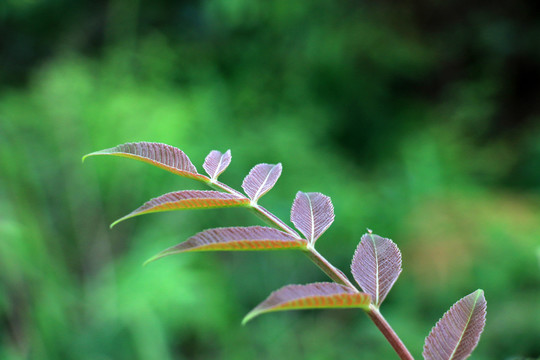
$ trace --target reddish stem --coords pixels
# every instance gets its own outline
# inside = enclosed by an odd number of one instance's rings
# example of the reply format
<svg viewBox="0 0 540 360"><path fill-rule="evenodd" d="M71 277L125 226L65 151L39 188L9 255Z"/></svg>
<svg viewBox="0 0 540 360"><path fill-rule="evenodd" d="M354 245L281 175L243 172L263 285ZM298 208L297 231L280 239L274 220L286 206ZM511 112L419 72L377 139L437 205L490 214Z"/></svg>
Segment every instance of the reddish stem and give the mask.
<svg viewBox="0 0 540 360"><path fill-rule="evenodd" d="M414 360L414 359L408 350L399 337L385 319L379 311L374 305L370 305L370 310L366 312L370 318L375 324L385 337L401 359L404 360Z"/></svg>
<svg viewBox="0 0 540 360"><path fill-rule="evenodd" d="M379 329L396 352L400 359L405 360L414 360L414 359L404 344L376 307L372 304L366 313ZM304 252L314 263L334 281L350 288L357 292L359 291L349 280L346 275L334 266L310 245ZM280 219L272 213L259 205L256 204L251 207L257 215L271 225L280 229L297 238L301 238L298 233L286 224ZM246 198L243 194L223 183L216 181L208 184L212 187L220 189L232 194Z"/></svg>
<svg viewBox="0 0 540 360"><path fill-rule="evenodd" d="M324 272L333 280L337 283L344 285L358 292L356 288L349 280L344 273L335 267L326 259L312 247L306 250L305 252L308 257Z"/></svg>

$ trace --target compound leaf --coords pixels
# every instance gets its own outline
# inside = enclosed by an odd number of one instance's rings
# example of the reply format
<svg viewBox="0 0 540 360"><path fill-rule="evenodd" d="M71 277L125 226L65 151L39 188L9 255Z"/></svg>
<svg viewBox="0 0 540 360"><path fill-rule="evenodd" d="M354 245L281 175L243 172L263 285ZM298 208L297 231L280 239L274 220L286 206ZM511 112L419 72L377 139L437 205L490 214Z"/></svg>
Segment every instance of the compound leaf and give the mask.
<svg viewBox="0 0 540 360"><path fill-rule="evenodd" d="M472 352L477 345L485 324L486 310L487 304L485 299L483 290L479 289L456 302L434 327L429 335L426 339L423 354L425 360L459 360L466 359Z"/></svg>
<svg viewBox="0 0 540 360"><path fill-rule="evenodd" d="M282 166L279 162L277 165L269 164L259 164L252 168L248 175L244 179L242 186L245 192L254 203L274 186L281 174L282 170Z"/></svg>
<svg viewBox="0 0 540 360"><path fill-rule="evenodd" d="M162 195L147 202L129 214L117 220L111 224L111 227L122 221L140 215L155 212L189 209L214 208L230 207L249 206L249 199L230 194L217 191L207 191L189 190L185 191L172 192Z"/></svg>
<svg viewBox="0 0 540 360"><path fill-rule="evenodd" d="M233 227L209 229L201 232L195 235L184 242L169 248L159 253L147 261L147 263L168 255L193 251L239 251L262 250L299 249L305 249L308 243L304 240L293 237L282 231L273 228L258 226L250 227Z"/></svg>
<svg viewBox="0 0 540 360"><path fill-rule="evenodd" d="M160 143L139 142L135 143L130 143L122 144L112 148L99 151L88 154L83 157L83 162L88 156L103 155L110 155L131 158L148 163L176 174L185 177L202 181L208 182L209 180L205 175L199 174L187 155L179 149L175 147Z"/></svg>
<svg viewBox="0 0 540 360"><path fill-rule="evenodd" d="M317 239L322 235L334 221L334 210L330 198L320 193L306 193L298 191L292 207L291 214L291 220L294 224L302 233L306 238L310 244L314 244Z"/></svg>
<svg viewBox="0 0 540 360"><path fill-rule="evenodd" d="M380 306L400 274L402 269L402 265L401 254L397 246L389 239L369 233L363 236L355 252L351 266L352 274L356 281L365 292L371 295L376 307Z"/></svg>
<svg viewBox="0 0 540 360"><path fill-rule="evenodd" d="M335 308L361 308L368 311L371 300L370 295L357 292L352 289L336 283L323 282L304 285L288 285L274 292L264 301L245 316L242 322L244 324L258 315L269 312L289 310L306 309Z"/></svg>
<svg viewBox="0 0 540 360"><path fill-rule="evenodd" d="M212 180L217 180L218 176L228 167L231 161L231 151L227 150L223 155L220 151L212 150L206 158L203 167L208 174Z"/></svg>

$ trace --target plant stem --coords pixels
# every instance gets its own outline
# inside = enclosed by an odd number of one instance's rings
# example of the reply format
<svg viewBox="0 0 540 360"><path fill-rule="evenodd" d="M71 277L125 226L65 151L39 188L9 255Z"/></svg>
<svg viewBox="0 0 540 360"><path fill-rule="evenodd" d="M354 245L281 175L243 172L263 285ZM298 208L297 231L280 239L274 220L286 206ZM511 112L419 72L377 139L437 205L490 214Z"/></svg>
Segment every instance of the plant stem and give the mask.
<svg viewBox="0 0 540 360"><path fill-rule="evenodd" d="M401 359L404 360L414 360L414 359L408 350L399 337L391 327L386 320L379 311L374 305L370 305L370 310L366 312L370 318L375 324L385 337Z"/></svg>
<svg viewBox="0 0 540 360"><path fill-rule="evenodd" d="M296 231L286 224L280 219L275 215L263 207L257 204L251 206L251 208L255 213L259 217L272 226L284 231L297 239L301 239L301 237ZM243 194L225 184L218 181L207 183L211 187L223 190L231 194L244 198L247 198Z"/></svg>
<svg viewBox="0 0 540 360"><path fill-rule="evenodd" d="M244 198L246 198L246 196L236 190L221 182L216 180L216 181L211 182L207 182L207 185L215 189L222 190L223 190L231 194Z"/></svg>
<svg viewBox="0 0 540 360"><path fill-rule="evenodd" d="M400 359L405 360L414 360L414 359L402 341L376 307L372 303L369 310L365 311L370 318L385 337L396 352ZM358 292L358 290L350 281L344 273L334 266L313 247L309 246L304 252L318 267L334 281ZM297 233L288 226L276 216L267 210L257 205L253 210L258 210L257 215L264 219L266 218L267 222L278 227L294 236L299 237Z"/></svg>
<svg viewBox="0 0 540 360"><path fill-rule="evenodd" d="M371 304L369 310L365 311L370 318L381 332L396 352L400 359L405 360L415 360L399 337L379 311L378 308ZM359 293L357 288L353 285L344 273L334 266L325 258L310 244L304 252L318 267L334 281L347 287ZM251 207L255 214L271 225L301 240L301 238L299 234L275 215L260 205L256 204ZM243 194L221 182L216 181L208 184L212 187L220 189L237 196L245 198Z"/></svg>
<svg viewBox="0 0 540 360"><path fill-rule="evenodd" d="M257 216L258 216L267 222L271 225L280 229L298 239L301 239L301 236L294 230L286 224L283 221L263 207L259 205L255 205L251 207L255 212Z"/></svg>
<svg viewBox="0 0 540 360"><path fill-rule="evenodd" d="M316 250L312 246L303 252L315 263L315 264L333 280L338 283L346 286L358 292L356 288L349 280L344 273L335 267Z"/></svg>

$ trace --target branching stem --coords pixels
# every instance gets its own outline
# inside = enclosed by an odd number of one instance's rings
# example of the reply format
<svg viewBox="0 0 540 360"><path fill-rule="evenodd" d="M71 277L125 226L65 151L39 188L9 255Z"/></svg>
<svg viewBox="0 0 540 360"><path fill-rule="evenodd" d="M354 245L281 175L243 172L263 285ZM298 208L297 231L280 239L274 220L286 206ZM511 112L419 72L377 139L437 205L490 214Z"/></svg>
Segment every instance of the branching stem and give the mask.
<svg viewBox="0 0 540 360"><path fill-rule="evenodd" d="M381 332L396 352L400 359L405 360L415 360L399 337L379 311L372 303L369 309L365 311L369 317ZM312 246L310 245L304 252L318 267L334 281L358 292L358 290L350 281L344 273L335 267ZM251 208L255 213L259 217L272 226L287 233L296 238L301 239L300 235L293 229L271 212L256 203ZM212 187L219 189L240 197L245 197L243 194L223 183L216 181L208 184Z"/></svg>

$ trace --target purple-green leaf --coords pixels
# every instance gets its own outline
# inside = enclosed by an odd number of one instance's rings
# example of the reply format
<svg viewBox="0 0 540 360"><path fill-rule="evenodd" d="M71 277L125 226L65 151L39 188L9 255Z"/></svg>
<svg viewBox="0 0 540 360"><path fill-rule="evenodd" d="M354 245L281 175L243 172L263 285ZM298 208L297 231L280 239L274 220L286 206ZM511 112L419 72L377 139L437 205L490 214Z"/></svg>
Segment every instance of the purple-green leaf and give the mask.
<svg viewBox="0 0 540 360"><path fill-rule="evenodd" d="M324 282L305 285L288 285L274 292L264 301L245 316L242 322L244 324L258 315L269 312L289 310L308 309L335 308L361 308L368 311L371 300L368 294L358 292L345 286L335 283Z"/></svg>
<svg viewBox="0 0 540 360"><path fill-rule="evenodd" d="M459 360L466 359L470 355L477 345L485 324L486 310L487 304L485 299L483 290L479 289L456 302L434 327L429 335L426 339L423 354L425 360Z"/></svg>
<svg viewBox="0 0 540 360"><path fill-rule="evenodd" d="M281 174L282 170L282 166L279 162L277 165L269 164L259 164L252 168L249 174L245 178L243 182L242 187L246 193L254 203L274 186Z"/></svg>
<svg viewBox="0 0 540 360"><path fill-rule="evenodd" d="M314 244L317 239L323 234L334 221L334 210L330 198L320 193L306 193L298 191L292 207L291 214L291 220L296 227L306 238L310 244Z"/></svg>
<svg viewBox="0 0 540 360"><path fill-rule="evenodd" d="M230 207L249 206L249 199L230 194L217 191L206 191L191 190L185 191L172 192L162 195L147 202L129 214L117 220L111 224L111 227L122 221L135 216L155 212L189 209L216 208Z"/></svg>
<svg viewBox="0 0 540 360"><path fill-rule="evenodd" d="M307 245L306 241L302 239L298 239L282 231L273 228L256 226L250 227L239 227L217 228L203 231L195 235L184 242L169 248L159 253L146 262L150 262L165 256L180 253L194 251L244 251L294 249L305 249Z"/></svg>
<svg viewBox="0 0 540 360"><path fill-rule="evenodd" d="M401 254L397 246L389 239L381 237L371 233L364 234L355 252L352 263L351 268L353 276L362 289L372 297L374 306L379 307L385 298L402 271L401 264L402 266Z"/></svg>
<svg viewBox="0 0 540 360"><path fill-rule="evenodd" d="M231 151L229 150L222 154L220 151L212 150L206 158L203 167L208 174L212 180L217 180L218 176L228 167L231 161Z"/></svg>
<svg viewBox="0 0 540 360"><path fill-rule="evenodd" d="M112 148L99 151L88 154L83 157L83 162L88 156L103 155L110 155L131 158L148 163L176 174L185 177L206 182L210 181L206 176L199 174L187 155L179 149L175 147L160 143L138 142L136 143L130 143L122 144Z"/></svg>

